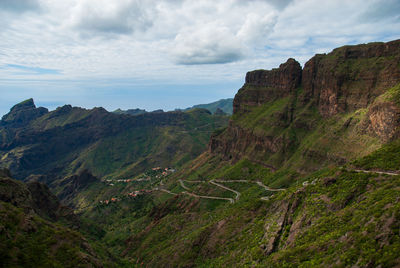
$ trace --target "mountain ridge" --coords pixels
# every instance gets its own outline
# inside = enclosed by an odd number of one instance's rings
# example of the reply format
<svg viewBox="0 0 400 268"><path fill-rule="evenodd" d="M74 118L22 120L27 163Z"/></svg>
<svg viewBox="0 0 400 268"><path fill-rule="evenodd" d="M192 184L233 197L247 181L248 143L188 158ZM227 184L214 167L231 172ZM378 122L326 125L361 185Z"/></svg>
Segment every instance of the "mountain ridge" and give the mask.
<svg viewBox="0 0 400 268"><path fill-rule="evenodd" d="M148 113L135 116L114 114L108 112L103 108L84 109L67 105L50 112L42 113L42 108L36 108L31 98L28 102L28 109L21 109L16 105L0 124L0 152L2 160L1 166L10 169L16 177L25 178L32 174L41 175L52 175L56 177L62 175L72 175L88 168L94 175L102 177L106 175L117 176L111 173L123 173L122 166L128 174L118 176L131 176L136 170L140 172L154 165L163 163L169 166L182 163L198 154L205 148L208 138L212 131L225 125L228 117L221 115L212 115L207 111L198 110L185 112L166 112ZM15 114L23 113L25 119L16 123L10 119ZM159 156L154 155L151 159L145 157L152 151L158 151ZM108 165L98 166L98 161L105 161ZM106 157L104 150L108 150L112 157ZM111 149L110 144L118 144L115 149ZM198 132L195 127L202 127ZM196 139L200 142L189 142Z"/></svg>

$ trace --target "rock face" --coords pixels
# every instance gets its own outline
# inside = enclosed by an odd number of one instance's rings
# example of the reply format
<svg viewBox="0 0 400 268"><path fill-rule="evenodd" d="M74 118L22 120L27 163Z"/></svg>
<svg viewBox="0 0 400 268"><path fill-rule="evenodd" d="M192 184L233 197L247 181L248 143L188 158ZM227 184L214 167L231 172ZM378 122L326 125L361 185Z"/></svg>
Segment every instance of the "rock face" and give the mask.
<svg viewBox="0 0 400 268"><path fill-rule="evenodd" d="M287 62L280 65L279 68L271 70L258 70L246 73L245 84L235 96L233 104L233 113L239 113L246 112L246 106L256 106L275 99L285 97L293 93L294 90L299 87L301 82L302 70L300 65L295 59L289 58Z"/></svg>
<svg viewBox="0 0 400 268"><path fill-rule="evenodd" d="M351 153L341 153L334 154L329 151L335 151L335 140L340 139L340 135L333 139L335 132L330 136L323 130L319 131L328 137L313 149L310 145L320 137L315 136L302 145L307 135L333 118L332 125L351 113L360 110L359 115L353 115L340 126L341 131L351 130L350 138L366 134L378 138L382 144L400 135L400 105L388 100L375 102L378 97L400 83L400 40L386 43L375 43L337 48L330 53L316 55L306 63L303 70L297 61L290 59L278 68L269 71L258 70L247 73L245 83L234 98L234 114L226 130L211 137L209 145L209 152L220 155L226 160L236 161L244 157L278 166L290 158L299 146L303 146L303 157L327 163L343 164ZM366 109L364 112L359 109Z"/></svg>
<svg viewBox="0 0 400 268"><path fill-rule="evenodd" d="M33 99L28 99L18 104L11 108L10 112L2 117L0 124L5 125L10 125L14 127L21 126L25 125L31 121L49 112L48 111L47 109L42 107L36 108Z"/></svg>
<svg viewBox="0 0 400 268"><path fill-rule="evenodd" d="M306 100L314 99L322 116L327 117L343 112L353 111L360 108L364 108L387 89L399 83L400 79L400 70L399 66L400 58L400 40L384 43L373 43L364 45L352 46L347 46L335 49L327 55L316 55L306 63L303 72L303 78L302 82Z"/></svg>
<svg viewBox="0 0 400 268"><path fill-rule="evenodd" d="M392 103L379 103L372 105L367 114L367 120L366 124L368 132L380 138L385 142L390 141L391 139L400 137L400 128L399 130L400 122L400 108Z"/></svg>

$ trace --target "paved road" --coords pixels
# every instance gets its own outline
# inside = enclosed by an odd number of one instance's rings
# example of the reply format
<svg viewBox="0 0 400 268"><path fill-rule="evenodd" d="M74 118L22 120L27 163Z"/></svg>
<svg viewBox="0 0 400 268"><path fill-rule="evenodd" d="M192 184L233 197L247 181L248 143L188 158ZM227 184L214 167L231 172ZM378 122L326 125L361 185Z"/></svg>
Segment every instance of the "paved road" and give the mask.
<svg viewBox="0 0 400 268"><path fill-rule="evenodd" d="M184 194L186 194L194 197L201 198L211 199L220 200L226 200L233 204L234 200L235 199L230 198L218 197L212 196L198 195L191 192L192 191L192 190L185 185L183 181L184 180L179 180L180 185L187 191L181 192ZM186 181L189 182L198 183L202 183L205 181ZM219 187L226 188L228 187L223 187L222 185ZM190 192L188 192L189 190ZM240 196L240 193L239 194Z"/></svg>
<svg viewBox="0 0 400 268"><path fill-rule="evenodd" d="M236 194L235 200L237 201L240 197L241 193L240 195L240 192L237 191L225 186L220 184L213 180L211 180L210 183L211 184L215 185L219 187L232 192Z"/></svg>
<svg viewBox="0 0 400 268"><path fill-rule="evenodd" d="M183 180L179 180L179 182L182 188L183 188L188 191L191 191L191 189L184 185L184 184Z"/></svg>
<svg viewBox="0 0 400 268"><path fill-rule="evenodd" d="M222 182L220 183L229 182L236 182L249 183L249 180L220 180L216 179L213 181L218 182Z"/></svg>
<svg viewBox="0 0 400 268"><path fill-rule="evenodd" d="M286 189L279 189L271 188L265 185L261 181L239 180L218 180L218 179L207 181L194 180L188 181L190 180L181 180L180 178L179 182L182 188L183 188L187 191L180 192L193 197L209 199L221 200L225 200L231 203L235 203L234 202L240 199L241 193L233 189L219 183L232 183L236 182L245 183L255 183L267 191L275 192L279 191L283 191ZM236 196L235 199L231 198L221 197L212 196L200 195L193 193L191 189L184 184L184 182L193 183L209 183L226 190L235 193ZM154 190L158 190L174 195L179 195L168 190L164 189L155 188ZM269 200L270 197L261 197L260 199L265 201Z"/></svg>
<svg viewBox="0 0 400 268"><path fill-rule="evenodd" d="M265 189L265 190L270 191L276 191L274 192L279 191L283 191L286 189L278 188L271 188L265 185L260 181L256 181L257 184Z"/></svg>
<svg viewBox="0 0 400 268"><path fill-rule="evenodd" d="M240 199L241 193L235 190L221 184L219 183L233 183L237 182L244 183L255 183L267 191L276 192L280 191L284 191L287 189L277 188L271 188L265 185L261 181L239 180L221 180L215 179L210 181L196 180L179 180L180 185L185 189L182 193L193 197L200 198L220 200L225 200L231 203L235 203L234 202ZM193 193L191 189L184 184L184 181L190 183L208 183L212 184L216 186L232 192L236 194L235 199L222 197L210 196L200 195ZM392 176L396 176L400 175L400 171L393 172L385 171L376 171L357 169L353 169L353 171L363 173L372 173L383 174ZM162 191L174 195L179 195L168 190L157 188L153 190L157 190ZM261 200L268 201L270 198L270 196L260 197Z"/></svg>
<svg viewBox="0 0 400 268"><path fill-rule="evenodd" d="M179 194L177 194L172 192L166 189L155 189L157 190L165 192L169 194L175 195L175 196Z"/></svg>
<svg viewBox="0 0 400 268"><path fill-rule="evenodd" d="M358 169L354 169L353 171L361 173L372 173L383 174L387 175L394 176L400 175L400 174L395 172L381 171L376 171L366 170Z"/></svg>
<svg viewBox="0 0 400 268"><path fill-rule="evenodd" d="M193 193L184 191L184 192L181 193L186 194L194 197L201 198L209 199L222 200L226 200L230 202L230 203L234 203L234 199L230 198L219 197L209 196L198 195Z"/></svg>

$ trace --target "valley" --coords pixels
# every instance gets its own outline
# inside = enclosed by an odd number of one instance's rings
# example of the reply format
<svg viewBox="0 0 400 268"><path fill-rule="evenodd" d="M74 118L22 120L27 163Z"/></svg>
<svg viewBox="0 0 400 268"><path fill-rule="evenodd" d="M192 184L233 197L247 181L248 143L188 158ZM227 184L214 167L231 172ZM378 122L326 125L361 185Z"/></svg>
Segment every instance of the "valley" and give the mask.
<svg viewBox="0 0 400 268"><path fill-rule="evenodd" d="M226 106L229 100L212 103L214 113L202 108L168 112L147 112L139 109L119 110L111 113L102 108L84 109L67 105L52 111L36 106L31 98L16 105L0 120L0 185L1 241L0 256L9 267L27 264L31 260L34 264L45 263L44 267L77 267L81 264L96 267L397 267L400 263L400 40L385 43L373 43L340 47L327 54L317 54L302 66L292 57L275 69L250 71L232 101L233 116L217 110L216 103Z"/></svg>

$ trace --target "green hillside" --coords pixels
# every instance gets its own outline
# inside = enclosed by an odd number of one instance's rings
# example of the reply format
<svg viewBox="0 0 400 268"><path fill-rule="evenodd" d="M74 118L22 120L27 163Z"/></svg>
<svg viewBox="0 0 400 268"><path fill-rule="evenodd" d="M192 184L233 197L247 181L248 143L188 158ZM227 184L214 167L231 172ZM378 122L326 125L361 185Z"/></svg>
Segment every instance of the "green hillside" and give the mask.
<svg viewBox="0 0 400 268"><path fill-rule="evenodd" d="M124 263L113 257L101 246L94 242L90 242L77 230L81 224L71 210L59 204L58 200L43 185L38 188L36 183L26 184L13 180L5 170L0 170L0 258L2 267L119 267Z"/></svg>

